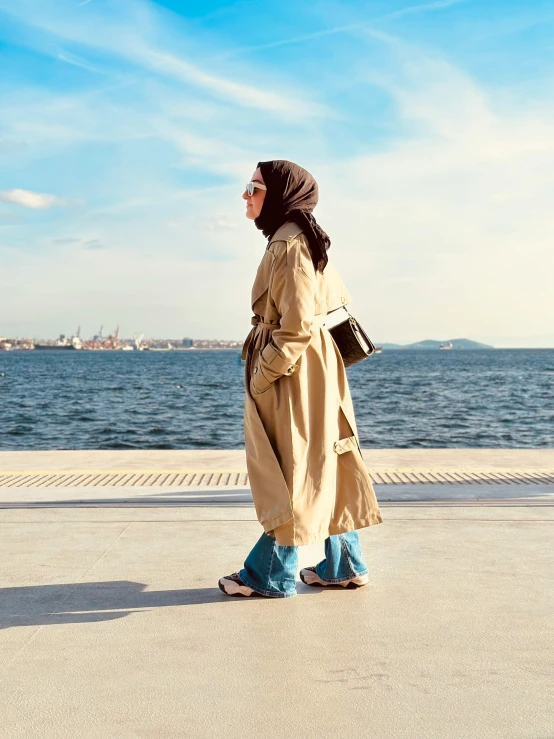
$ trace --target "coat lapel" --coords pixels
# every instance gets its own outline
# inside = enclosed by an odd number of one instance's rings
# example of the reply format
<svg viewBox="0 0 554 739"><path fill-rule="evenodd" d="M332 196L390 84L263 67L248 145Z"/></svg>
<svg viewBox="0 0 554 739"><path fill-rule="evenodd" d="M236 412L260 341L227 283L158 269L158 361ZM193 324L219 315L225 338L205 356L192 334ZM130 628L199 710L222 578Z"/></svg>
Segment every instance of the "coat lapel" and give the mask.
<svg viewBox="0 0 554 739"><path fill-rule="evenodd" d="M274 259L274 255L267 248L258 267L256 276L253 284L251 296L251 305L253 311L254 309L254 304L268 291L271 269Z"/></svg>

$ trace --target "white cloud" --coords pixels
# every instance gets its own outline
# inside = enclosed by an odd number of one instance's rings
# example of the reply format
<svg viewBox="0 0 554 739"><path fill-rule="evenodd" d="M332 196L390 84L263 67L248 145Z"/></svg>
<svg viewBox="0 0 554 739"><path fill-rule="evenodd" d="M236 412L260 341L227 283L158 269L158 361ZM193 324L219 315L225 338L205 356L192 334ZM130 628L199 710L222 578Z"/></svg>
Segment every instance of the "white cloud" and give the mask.
<svg viewBox="0 0 554 739"><path fill-rule="evenodd" d="M238 227L238 222L222 217L214 218L208 225L208 229L218 231L233 230Z"/></svg>
<svg viewBox="0 0 554 739"><path fill-rule="evenodd" d="M57 206L67 206L74 202L51 194L39 193L18 188L7 191L0 191L0 201L11 203L34 209L45 209Z"/></svg>
<svg viewBox="0 0 554 739"><path fill-rule="evenodd" d="M397 68L378 81L395 103L408 134L374 152L345 161L326 164L321 170L321 206L315 214L334 240L330 256L339 267L354 296L352 311L378 340L416 341L424 336L444 339L460 336L512 346L541 346L536 336L551 337L543 346L553 345L554 294L550 285L554 267L554 213L551 205L554 198L554 145L553 108L549 102L529 108L511 105L480 86L447 61L404 46ZM505 327L509 326L518 343L510 344Z"/></svg>

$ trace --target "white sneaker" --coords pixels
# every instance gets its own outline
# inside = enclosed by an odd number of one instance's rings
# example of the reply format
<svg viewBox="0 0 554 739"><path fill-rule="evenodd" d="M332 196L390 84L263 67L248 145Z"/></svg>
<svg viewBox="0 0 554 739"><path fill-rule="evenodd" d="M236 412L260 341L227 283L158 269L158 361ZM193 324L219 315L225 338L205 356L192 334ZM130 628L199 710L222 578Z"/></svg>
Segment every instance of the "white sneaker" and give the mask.
<svg viewBox="0 0 554 739"><path fill-rule="evenodd" d="M302 568L300 572L300 579L307 585L317 587L340 587L348 589L355 589L361 587L369 583L369 574L358 576L348 580L336 583L327 582L319 578L314 567Z"/></svg>

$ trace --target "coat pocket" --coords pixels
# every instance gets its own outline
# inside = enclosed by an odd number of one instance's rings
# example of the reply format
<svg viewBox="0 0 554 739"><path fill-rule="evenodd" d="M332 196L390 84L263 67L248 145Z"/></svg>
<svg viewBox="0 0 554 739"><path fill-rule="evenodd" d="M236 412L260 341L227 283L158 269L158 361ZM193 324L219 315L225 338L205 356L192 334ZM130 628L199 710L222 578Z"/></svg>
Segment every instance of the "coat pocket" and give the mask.
<svg viewBox="0 0 554 739"><path fill-rule="evenodd" d="M252 368L250 379L250 390L252 395L258 395L268 390L272 383L264 374L259 363L256 363Z"/></svg>

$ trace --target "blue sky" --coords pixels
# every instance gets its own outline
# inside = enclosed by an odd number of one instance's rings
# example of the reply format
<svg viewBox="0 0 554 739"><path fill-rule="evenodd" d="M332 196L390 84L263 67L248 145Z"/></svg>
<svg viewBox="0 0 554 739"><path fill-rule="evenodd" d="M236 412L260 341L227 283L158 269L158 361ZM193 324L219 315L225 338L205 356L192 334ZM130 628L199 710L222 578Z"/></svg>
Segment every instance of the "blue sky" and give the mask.
<svg viewBox="0 0 554 739"><path fill-rule="evenodd" d="M54 336L81 327L84 336L120 324L122 334L242 339L250 328L250 287L265 245L263 237L245 217L241 193L258 160L286 157L309 169L320 183L320 202L314 214L333 240L330 255L354 297L351 309L378 342L466 337L500 346L554 347L553 246L554 238L554 8L547 2L318 2L258 0L237 3L115 0L0 0L0 335Z"/></svg>

